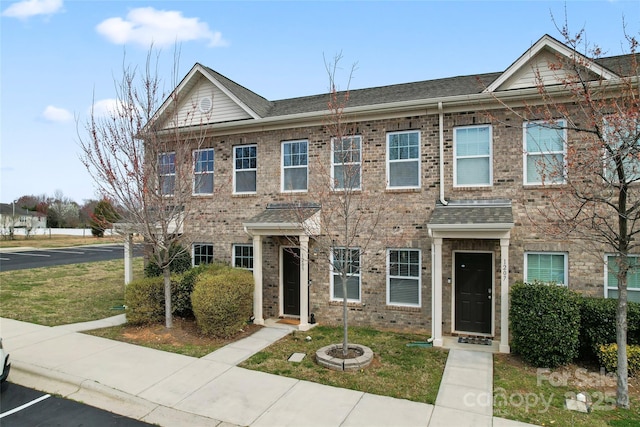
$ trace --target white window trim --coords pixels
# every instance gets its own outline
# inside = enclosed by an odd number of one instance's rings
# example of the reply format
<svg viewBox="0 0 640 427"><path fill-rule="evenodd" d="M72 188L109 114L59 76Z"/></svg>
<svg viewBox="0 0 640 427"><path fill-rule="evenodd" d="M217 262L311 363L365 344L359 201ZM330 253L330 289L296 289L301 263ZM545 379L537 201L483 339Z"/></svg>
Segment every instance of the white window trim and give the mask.
<svg viewBox="0 0 640 427"><path fill-rule="evenodd" d="M205 148L201 149L193 150L193 171L192 194L194 196L205 196L214 194L215 184L215 179L214 175L215 171L215 152L213 148ZM212 171L200 172L196 172L197 153L206 152L208 151L213 152L213 161L214 163ZM212 177L212 192L196 192L196 185L197 177L211 175Z"/></svg>
<svg viewBox="0 0 640 427"><path fill-rule="evenodd" d="M298 140L294 140L282 141L281 146L281 193L301 193L308 192L309 182L309 141L306 139L300 139ZM295 143L299 143L303 142L307 144L307 163L305 167L306 171L307 188L303 190L289 190L285 189L285 169L290 169L301 168L301 166L284 166L284 146L287 144Z"/></svg>
<svg viewBox="0 0 640 427"><path fill-rule="evenodd" d="M454 156L453 169L454 187L489 187L493 186L493 142L492 125L488 124L481 125L463 126L454 127L453 138L453 154ZM457 156L457 130L460 129L481 128L485 128L485 127L489 129L489 155ZM488 183L476 184L458 184L457 179L458 159L476 159L478 158L488 158L489 164L489 176Z"/></svg>
<svg viewBox="0 0 640 427"><path fill-rule="evenodd" d="M352 250L358 250L360 266L362 266L362 254L359 247L353 247L349 248L341 247L337 247L331 249L330 275L331 279L330 298L331 301L343 301L343 298L334 298L335 276L335 274L339 274L339 272L334 271L334 253L333 249ZM356 299L347 298L348 302L360 303L362 300L362 288L361 267L357 273L347 273L347 277L358 277L359 294L360 298Z"/></svg>
<svg viewBox="0 0 640 427"><path fill-rule="evenodd" d="M386 188L389 190L417 189L421 188L421 148L422 143L421 138L421 130L406 130L404 131L400 131L388 132L386 135L386 148L385 152L386 160ZM398 134L404 134L407 133L418 133L418 155L417 159L390 160L389 152L390 136ZM390 163L402 163L417 162L418 164L418 182L416 186L390 186Z"/></svg>
<svg viewBox="0 0 640 427"><path fill-rule="evenodd" d="M568 287L569 283L569 278L568 259L569 257L567 252L541 251L525 251L524 256L524 264L523 278L525 283L529 283L529 280L527 276L528 268L528 255L563 255L564 283L556 283L556 285Z"/></svg>
<svg viewBox="0 0 640 427"><path fill-rule="evenodd" d="M176 176L175 170L176 170L176 151L171 151L167 152L162 152L158 154L158 162L157 167L158 171L161 165L162 164L160 158L163 156L174 154L174 172L167 174L161 174L158 172L159 186L160 195L164 197L170 197L175 194ZM164 193L162 184L159 182L161 181L160 177L168 177L173 175L174 179L173 188L171 193Z"/></svg>
<svg viewBox="0 0 640 427"><path fill-rule="evenodd" d="M547 186L554 185L561 185L566 184L567 180L567 132L565 120L557 120L557 123L561 123L562 129L563 149L560 151L549 151L527 152L527 124L539 124L543 125L549 122L542 120L537 121L528 121L523 123L523 185L528 186L536 186L543 185ZM562 154L563 160L563 178L561 181L551 182L527 182L527 159L529 155L554 155L556 154Z"/></svg>
<svg viewBox="0 0 640 427"><path fill-rule="evenodd" d="M615 253L605 253L604 258L604 298L609 298L609 289L617 291L617 287L609 286L608 279L608 257L615 257ZM631 288L627 287L627 292L631 291L634 292L640 292L640 289L636 288ZM634 254L630 254L627 256L635 258L640 259L640 255Z"/></svg>
<svg viewBox="0 0 640 427"><path fill-rule="evenodd" d="M215 261L214 260L214 257L213 252L214 254L215 250L213 243L199 242L193 242L191 246L191 250L192 266L195 267L199 265L204 265L202 264L196 264L195 261L196 254L195 253L195 247L196 245L201 246L210 246L212 249L212 257L211 262Z"/></svg>
<svg viewBox="0 0 640 427"><path fill-rule="evenodd" d="M343 140L349 138L357 138L359 141L359 157L360 161L356 162L345 162L335 163L335 143L337 139L336 137L331 138L331 186L334 191L357 190L361 190L362 186L362 139L361 135L354 135L352 136L346 136L342 138ZM358 165L359 169L359 181L356 187L351 188L337 187L335 185L336 181L335 174L335 167L338 166L350 167L354 165Z"/></svg>
<svg viewBox="0 0 640 427"><path fill-rule="evenodd" d="M400 307L413 307L420 308L422 305L422 253L421 249L413 248L388 248L386 255L386 305ZM412 276L392 276L390 273L390 255L391 251L417 251L419 262L418 267L419 275L414 279L418 281L418 303L416 304L398 303L390 301L390 278L411 279L415 278Z"/></svg>
<svg viewBox="0 0 640 427"><path fill-rule="evenodd" d="M256 149L256 167L257 165L258 153L257 144L247 144L243 145L240 145L232 147L233 149L233 194L257 194L257 168L239 169L236 168L236 148L255 147ZM256 174L256 191L242 191L240 192L236 190L236 174L239 172L246 172L249 171L254 171Z"/></svg>
<svg viewBox="0 0 640 427"><path fill-rule="evenodd" d="M253 250L253 245L251 244L243 243L245 244L241 244L237 243L239 244L233 244L232 247L232 265L234 268L236 265L236 247L251 247ZM242 268L253 272L253 268L235 267L237 268ZM254 259L253 255L252 254L252 259Z"/></svg>

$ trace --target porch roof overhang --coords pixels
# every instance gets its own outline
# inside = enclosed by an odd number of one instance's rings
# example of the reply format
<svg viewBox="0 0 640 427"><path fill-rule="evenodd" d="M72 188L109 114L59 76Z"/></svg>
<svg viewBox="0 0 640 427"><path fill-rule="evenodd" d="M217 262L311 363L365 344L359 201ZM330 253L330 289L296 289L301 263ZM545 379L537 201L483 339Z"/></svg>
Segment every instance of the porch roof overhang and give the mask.
<svg viewBox="0 0 640 427"><path fill-rule="evenodd" d="M511 201L502 199L492 199L490 200L469 200L449 201L447 205L437 202L427 226L429 234L432 238L462 238L491 239L510 238L510 231L514 225Z"/></svg>
<svg viewBox="0 0 640 427"><path fill-rule="evenodd" d="M316 236L320 234L320 210L321 208L319 204L304 204L300 203L290 204L280 204L275 203L267 205L264 211L243 223L244 231L251 236L272 236L303 235Z"/></svg>

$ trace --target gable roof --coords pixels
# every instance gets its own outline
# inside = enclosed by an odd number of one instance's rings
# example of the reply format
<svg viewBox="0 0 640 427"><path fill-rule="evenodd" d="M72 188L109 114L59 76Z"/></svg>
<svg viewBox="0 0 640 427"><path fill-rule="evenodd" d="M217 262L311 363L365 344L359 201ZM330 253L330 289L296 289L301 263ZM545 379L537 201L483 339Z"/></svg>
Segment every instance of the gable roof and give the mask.
<svg viewBox="0 0 640 427"><path fill-rule="evenodd" d="M578 56L588 67L590 72L601 78L612 79L622 76L629 76L636 71L631 67L634 62L632 55L622 55L591 60L571 49L549 35L545 35L539 40L503 72L476 74L368 88L349 91L349 109L388 104L444 99L450 97L468 96L516 88L532 87L529 76L529 86L526 78L519 75L531 71L537 59L539 65L546 64L544 55L563 55L568 58ZM251 121L251 119L286 119L290 116L325 112L327 107L327 93L309 96L270 101L210 68L197 63L174 90L187 93L195 87L201 76L220 90L234 103L249 115L225 117L225 121ZM172 98L168 97L154 117L160 117L168 112Z"/></svg>

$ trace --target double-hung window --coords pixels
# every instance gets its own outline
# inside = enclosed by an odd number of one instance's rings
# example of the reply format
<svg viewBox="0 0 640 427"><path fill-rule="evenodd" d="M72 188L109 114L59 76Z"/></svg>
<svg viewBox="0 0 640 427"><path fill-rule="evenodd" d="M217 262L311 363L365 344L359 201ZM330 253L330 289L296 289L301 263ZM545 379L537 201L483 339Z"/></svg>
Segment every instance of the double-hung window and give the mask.
<svg viewBox="0 0 640 427"><path fill-rule="evenodd" d="M558 184L566 182L566 124L564 120L558 120L552 123L542 122L527 122L523 124L524 142L523 164L525 185Z"/></svg>
<svg viewBox="0 0 640 427"><path fill-rule="evenodd" d="M627 273L627 297L629 301L640 303L640 260L638 255L628 255L629 268L630 267ZM618 298L618 283L617 272L619 270L615 255L606 255L605 276L605 298Z"/></svg>
<svg viewBox="0 0 640 427"><path fill-rule="evenodd" d="M347 301L360 302L361 298L360 248L333 248L331 253L332 257L331 268L331 296L332 300L343 300L342 274L346 274L347 284Z"/></svg>
<svg viewBox="0 0 640 427"><path fill-rule="evenodd" d="M257 186L257 145L234 146L234 193L255 193Z"/></svg>
<svg viewBox="0 0 640 427"><path fill-rule="evenodd" d="M492 130L490 125L483 125L479 126L471 126L454 128L454 186L488 186L492 184Z"/></svg>
<svg viewBox="0 0 640 427"><path fill-rule="evenodd" d="M640 126L635 119L621 119L614 116L604 119L604 140L609 150L605 149L604 154L605 180L611 183L615 183L619 182L619 176L616 167L616 159L619 159L623 167L624 179L626 183L634 182L640 180L640 141L638 141L638 135L640 135Z"/></svg>
<svg viewBox="0 0 640 427"><path fill-rule="evenodd" d="M414 249L389 249L387 253L387 304L391 305L421 307L421 254L420 250Z"/></svg>
<svg viewBox="0 0 640 427"><path fill-rule="evenodd" d="M332 176L333 188L336 190L357 190L361 189L361 136L350 136L339 139L334 137L332 140Z"/></svg>
<svg viewBox="0 0 640 427"><path fill-rule="evenodd" d="M176 170L176 166L175 162L176 158L175 152L169 152L167 153L160 153L158 156L158 171L157 171L159 183L159 190L161 195L174 195Z"/></svg>
<svg viewBox="0 0 640 427"><path fill-rule="evenodd" d="M301 140L299 141L286 141L282 143L282 191L286 192L307 191L308 169L308 140Z"/></svg>
<svg viewBox="0 0 640 427"><path fill-rule="evenodd" d="M387 133L387 188L401 189L404 188L420 188L420 131L404 131L402 132Z"/></svg>
<svg viewBox="0 0 640 427"><path fill-rule="evenodd" d="M213 260L213 244L201 243L194 243L192 247L193 257L193 265L196 266L203 264L210 264Z"/></svg>
<svg viewBox="0 0 640 427"><path fill-rule="evenodd" d="M238 268L242 268L250 270L253 270L253 246L250 244L233 244L233 266Z"/></svg>
<svg viewBox="0 0 640 427"><path fill-rule="evenodd" d="M560 285L568 285L568 257L566 253L544 252L527 252L525 255L524 273L525 272L524 282L531 283L536 281L546 283L552 283Z"/></svg>
<svg viewBox="0 0 640 427"><path fill-rule="evenodd" d="M208 195L213 194L214 190L214 149L208 149L194 150L193 154L194 162L193 194L198 195Z"/></svg>

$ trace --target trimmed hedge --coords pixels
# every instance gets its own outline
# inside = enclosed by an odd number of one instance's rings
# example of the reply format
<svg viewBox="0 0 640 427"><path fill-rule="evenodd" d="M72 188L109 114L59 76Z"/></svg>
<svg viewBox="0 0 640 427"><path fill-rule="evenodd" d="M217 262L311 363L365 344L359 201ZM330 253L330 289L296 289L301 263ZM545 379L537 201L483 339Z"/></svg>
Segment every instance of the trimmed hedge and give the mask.
<svg viewBox="0 0 640 427"><path fill-rule="evenodd" d="M580 335L580 340L581 344L580 353L581 358L589 360L596 360L600 345L612 343L616 343L616 317L617 299L611 299L588 297L580 297L580 316L581 320ZM640 345L640 303L628 302L627 323L628 327L627 336L627 343L630 344Z"/></svg>
<svg viewBox="0 0 640 427"><path fill-rule="evenodd" d="M610 344L600 345L598 348L598 359L600 362L601 366L605 368L607 372L617 372L617 352L618 348L616 343ZM634 376L640 372L640 346L636 345L631 345L627 345L628 371L628 376Z"/></svg>
<svg viewBox="0 0 640 427"><path fill-rule="evenodd" d="M238 333L247 323L253 311L253 298L254 281L252 273L246 270L228 267L215 267L204 271L197 277L191 298L193 310L199 329L205 334L217 337L230 337Z"/></svg>
<svg viewBox="0 0 640 427"><path fill-rule="evenodd" d="M161 322L164 318L164 286L162 277L148 277L134 280L127 285L125 291L125 299L127 323L136 325Z"/></svg>
<svg viewBox="0 0 640 427"><path fill-rule="evenodd" d="M528 363L534 366L552 368L569 363L578 356L579 342L580 312L577 294L565 287L540 283L527 284L523 283L517 283L512 286L511 293L510 319L513 338L511 346L514 353L518 354Z"/></svg>
<svg viewBox="0 0 640 427"><path fill-rule="evenodd" d="M198 276L205 271L212 273L228 267L225 263L215 261L210 264L202 264L196 267L190 269L176 279L175 283L172 282L172 312L176 315L185 318L193 317L194 316L191 298L192 293Z"/></svg>

